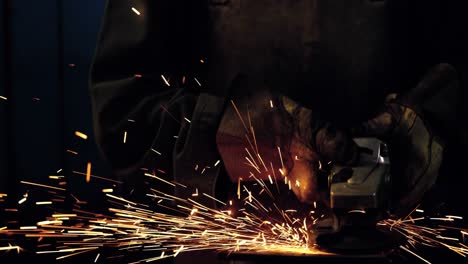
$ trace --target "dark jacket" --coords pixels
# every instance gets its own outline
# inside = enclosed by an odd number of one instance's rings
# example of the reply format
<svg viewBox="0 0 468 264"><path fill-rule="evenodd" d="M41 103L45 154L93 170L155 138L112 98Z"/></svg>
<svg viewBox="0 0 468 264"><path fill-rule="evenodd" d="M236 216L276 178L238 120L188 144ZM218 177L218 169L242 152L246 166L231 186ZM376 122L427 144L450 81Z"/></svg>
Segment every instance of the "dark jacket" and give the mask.
<svg viewBox="0 0 468 264"><path fill-rule="evenodd" d="M245 1L239 0L196 0L164 1L144 0L132 2L125 0L112 0L108 2L91 76L91 93L97 142L118 175L128 175L148 164L170 173L174 145L182 128L187 126L186 118L190 120L200 92L225 97L234 90L254 90L260 87L285 94L311 108L323 118L344 125L370 117L381 103L384 95L391 90L401 91L413 87L426 69L441 58L434 55L433 48L422 45L415 40L424 39L425 20L417 19L420 5L409 6L408 1L361 1L295 0L274 1L266 0ZM412 30L422 31L421 36L412 35ZM132 11L133 6L141 15ZM122 141L126 133L126 144Z"/></svg>

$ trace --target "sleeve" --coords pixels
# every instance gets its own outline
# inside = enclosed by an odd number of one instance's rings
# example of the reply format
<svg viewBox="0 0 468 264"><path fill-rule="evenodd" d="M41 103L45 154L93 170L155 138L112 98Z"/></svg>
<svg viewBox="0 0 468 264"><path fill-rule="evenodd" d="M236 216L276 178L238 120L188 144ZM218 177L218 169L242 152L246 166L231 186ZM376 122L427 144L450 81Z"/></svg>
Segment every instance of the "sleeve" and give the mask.
<svg viewBox="0 0 468 264"><path fill-rule="evenodd" d="M188 77L195 74L194 66L199 53L194 51L190 44L192 34L187 27L195 18L189 15L184 1L165 1L143 0L139 1L117 0L108 0L90 76L90 93L92 104L94 130L98 146L106 160L110 163L116 175L126 174L139 168L155 142L164 141L168 146L167 137L176 135L180 125L193 108L194 101L197 93L186 80L193 79ZM172 153L164 153L170 158Z"/></svg>

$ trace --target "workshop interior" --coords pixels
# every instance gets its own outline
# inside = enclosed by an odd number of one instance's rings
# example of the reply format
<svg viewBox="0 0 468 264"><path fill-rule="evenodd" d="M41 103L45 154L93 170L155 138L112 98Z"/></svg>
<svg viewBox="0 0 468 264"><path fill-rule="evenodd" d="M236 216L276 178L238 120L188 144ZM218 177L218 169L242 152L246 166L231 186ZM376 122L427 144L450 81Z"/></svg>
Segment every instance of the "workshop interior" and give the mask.
<svg viewBox="0 0 468 264"><path fill-rule="evenodd" d="M242 263L466 263L468 255L467 157L468 145L468 4L463 1L346 0L216 0L172 1L138 0L52 0L46 1L0 0L0 262L35 261L46 263Z"/></svg>

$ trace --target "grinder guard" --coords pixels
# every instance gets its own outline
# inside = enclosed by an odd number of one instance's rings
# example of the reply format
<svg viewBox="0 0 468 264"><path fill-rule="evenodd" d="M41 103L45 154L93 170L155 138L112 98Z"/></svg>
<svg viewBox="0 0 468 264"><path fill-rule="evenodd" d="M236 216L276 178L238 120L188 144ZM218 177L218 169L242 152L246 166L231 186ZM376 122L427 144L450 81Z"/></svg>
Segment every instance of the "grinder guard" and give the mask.
<svg viewBox="0 0 468 264"><path fill-rule="evenodd" d="M346 252L360 252L368 250L373 251L383 249L391 243L387 236L376 229L376 223L386 215L391 207L389 196L391 186L390 163L387 145L383 142L375 138L355 138L354 140L361 149L359 162L355 166L346 167L334 165L328 177L328 188L330 192L330 205L333 212L333 217L318 223L316 227L316 243L321 247L327 250Z"/></svg>

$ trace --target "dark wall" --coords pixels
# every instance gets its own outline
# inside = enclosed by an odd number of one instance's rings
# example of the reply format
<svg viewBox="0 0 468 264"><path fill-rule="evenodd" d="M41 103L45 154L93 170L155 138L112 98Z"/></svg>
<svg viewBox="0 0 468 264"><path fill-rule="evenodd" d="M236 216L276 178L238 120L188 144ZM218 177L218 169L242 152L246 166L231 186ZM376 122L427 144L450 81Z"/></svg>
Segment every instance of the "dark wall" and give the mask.
<svg viewBox="0 0 468 264"><path fill-rule="evenodd" d="M7 106L6 102L0 99L0 176L0 192L4 191L6 186L6 176L8 173L7 160L6 162L7 154L7 135L6 133L8 129L6 120L7 114ZM6 96L6 66L6 62L5 43L5 17L2 15L0 18L0 96ZM0 7L0 14L3 14L5 6L2 4Z"/></svg>
<svg viewBox="0 0 468 264"><path fill-rule="evenodd" d="M104 0L49 0L45 1L3 0L0 6L0 95L7 97L7 101L0 99L0 192L12 192L20 179L41 182L47 181L48 175L56 175L58 169L63 169L62 174L68 174L71 182L81 185L85 177L71 174L73 170L86 171L86 163L90 160L93 164L93 174L106 174L107 170L100 159L93 138L90 106L88 92L88 74L104 9ZM78 130L90 136L86 141L73 135ZM70 154L67 149L78 152L78 155Z"/></svg>

